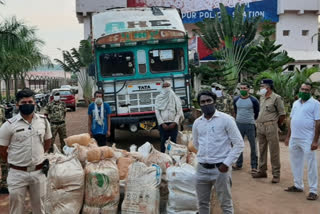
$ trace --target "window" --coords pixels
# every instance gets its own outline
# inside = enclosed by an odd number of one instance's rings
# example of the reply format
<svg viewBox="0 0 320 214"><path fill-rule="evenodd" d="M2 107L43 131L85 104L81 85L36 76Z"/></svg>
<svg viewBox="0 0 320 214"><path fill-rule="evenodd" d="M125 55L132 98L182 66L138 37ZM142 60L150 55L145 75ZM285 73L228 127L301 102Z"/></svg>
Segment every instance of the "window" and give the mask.
<svg viewBox="0 0 320 214"><path fill-rule="evenodd" d="M59 91L60 95L72 95L71 91Z"/></svg>
<svg viewBox="0 0 320 214"><path fill-rule="evenodd" d="M294 71L295 65L289 65L288 67L288 71Z"/></svg>
<svg viewBox="0 0 320 214"><path fill-rule="evenodd" d="M309 32L309 30L302 30L302 36L308 36Z"/></svg>
<svg viewBox="0 0 320 214"><path fill-rule="evenodd" d="M133 75L135 71L134 58L134 56L132 52L121 52L119 53L111 53L101 54L99 58L100 59L100 63L101 75L105 77L109 77L124 76Z"/></svg>
<svg viewBox="0 0 320 214"><path fill-rule="evenodd" d="M300 70L305 69L303 68L307 68L307 65L300 65Z"/></svg>
<svg viewBox="0 0 320 214"><path fill-rule="evenodd" d="M173 49L154 49L149 51L149 57L150 69L152 73L162 73L174 71L183 71L185 67L184 64L184 50L181 48L175 48Z"/></svg>
<svg viewBox="0 0 320 214"><path fill-rule="evenodd" d="M283 36L289 36L290 30L283 30Z"/></svg>

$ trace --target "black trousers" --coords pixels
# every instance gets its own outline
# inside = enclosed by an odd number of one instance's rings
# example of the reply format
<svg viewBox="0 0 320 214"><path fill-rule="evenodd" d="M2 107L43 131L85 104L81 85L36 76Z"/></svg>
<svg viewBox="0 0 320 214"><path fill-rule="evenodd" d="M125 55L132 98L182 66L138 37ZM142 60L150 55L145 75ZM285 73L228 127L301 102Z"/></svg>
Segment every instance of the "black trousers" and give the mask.
<svg viewBox="0 0 320 214"><path fill-rule="evenodd" d="M161 152L165 153L165 144L166 140L168 140L170 136L171 141L175 143L176 143L176 140L178 132L178 125L176 125L174 129L166 130L163 129L161 125L159 125L160 138L161 144ZM172 123L166 123L168 126Z"/></svg>
<svg viewBox="0 0 320 214"><path fill-rule="evenodd" d="M108 145L107 144L107 139L106 135L100 134L95 134L97 135L93 135L93 137L97 142L99 147L104 146Z"/></svg>

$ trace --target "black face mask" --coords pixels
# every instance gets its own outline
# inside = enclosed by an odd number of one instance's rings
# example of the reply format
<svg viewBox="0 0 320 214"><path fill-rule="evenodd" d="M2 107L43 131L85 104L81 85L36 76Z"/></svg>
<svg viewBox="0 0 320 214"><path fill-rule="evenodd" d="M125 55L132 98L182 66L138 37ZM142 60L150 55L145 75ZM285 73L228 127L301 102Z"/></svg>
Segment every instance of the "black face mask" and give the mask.
<svg viewBox="0 0 320 214"><path fill-rule="evenodd" d="M214 114L216 109L214 104L207 104L209 105L200 106L201 109L205 116L206 115L210 115Z"/></svg>
<svg viewBox="0 0 320 214"><path fill-rule="evenodd" d="M35 108L34 104L22 104L24 105L19 105L19 110L21 113L21 114L25 115L29 115L34 112L34 108Z"/></svg>

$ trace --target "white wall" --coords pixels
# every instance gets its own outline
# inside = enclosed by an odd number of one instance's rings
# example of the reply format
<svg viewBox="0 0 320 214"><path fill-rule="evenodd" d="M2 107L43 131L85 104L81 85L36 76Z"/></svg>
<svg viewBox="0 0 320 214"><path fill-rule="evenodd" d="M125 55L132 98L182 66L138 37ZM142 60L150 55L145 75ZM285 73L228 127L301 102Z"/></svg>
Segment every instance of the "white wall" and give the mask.
<svg viewBox="0 0 320 214"><path fill-rule="evenodd" d="M279 16L279 21L276 26L276 39L278 44L283 44L282 48L286 50L299 51L317 51L318 43L317 37L313 37L313 42L312 40L312 36L317 33L318 29L318 15L312 12L299 15L293 12L287 12ZM290 30L289 36L283 36L283 30ZM302 36L302 30L310 30L307 36Z"/></svg>
<svg viewBox="0 0 320 214"><path fill-rule="evenodd" d="M84 39L88 39L91 35L91 16L89 15L84 17L83 18L84 34Z"/></svg>
<svg viewBox="0 0 320 214"><path fill-rule="evenodd" d="M278 13L281 14L285 12L286 11L317 11L320 15L320 0L278 0Z"/></svg>
<svg viewBox="0 0 320 214"><path fill-rule="evenodd" d="M126 7L127 5L127 0L76 0L76 12L79 13L84 13L85 16L87 12L88 13L95 12L100 12L104 11L109 8L120 7Z"/></svg>

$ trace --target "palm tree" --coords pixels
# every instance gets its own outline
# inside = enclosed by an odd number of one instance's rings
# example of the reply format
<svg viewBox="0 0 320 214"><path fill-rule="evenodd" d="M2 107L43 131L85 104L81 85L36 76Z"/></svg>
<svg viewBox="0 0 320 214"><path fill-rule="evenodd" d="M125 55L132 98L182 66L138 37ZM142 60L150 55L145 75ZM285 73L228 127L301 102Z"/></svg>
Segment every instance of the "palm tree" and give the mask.
<svg viewBox="0 0 320 214"><path fill-rule="evenodd" d="M247 18L244 17L245 11L245 5L241 5L237 4L234 12L234 16L229 15L224 5L220 3L221 18L217 17L213 19L207 19L203 22L198 23L196 24L200 29L195 31L201 38L208 48L216 52L215 57L219 60L225 61L224 62L226 72L232 73L228 77L229 80L240 80L243 66L249 52L252 46L257 30L258 24L260 23L261 17Z"/></svg>
<svg viewBox="0 0 320 214"><path fill-rule="evenodd" d="M93 60L92 49L90 41L86 40L82 40L81 42L80 40L80 45L79 50L72 48L70 52L68 51L63 51L63 60L55 59L54 60L62 67L64 71L68 72L72 72L72 73L77 75L78 80L83 90L83 94L85 101L86 104L89 104L91 102L93 86L93 81L91 77L89 77L88 72L89 65L93 63Z"/></svg>
<svg viewBox="0 0 320 214"><path fill-rule="evenodd" d="M15 17L5 20L4 23L0 24L0 43L0 75L1 79L5 80L6 86L6 97L8 101L10 97L10 79L15 78L15 89L17 92L17 82L16 80L18 76L23 76L27 71L40 65L51 63L50 62L49 58L41 53L40 49L44 42L36 37L35 28L26 26L23 22L17 21Z"/></svg>

